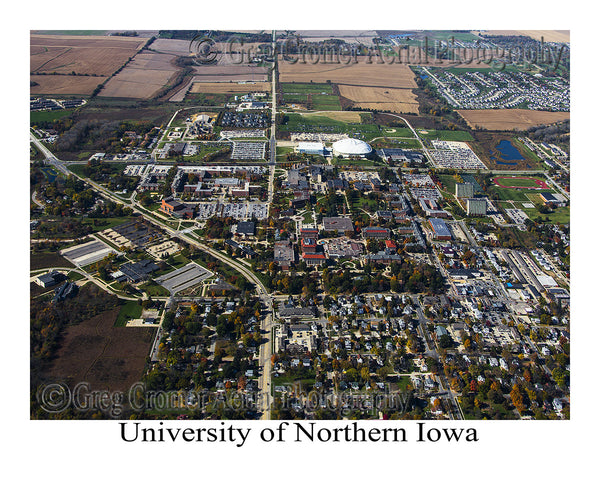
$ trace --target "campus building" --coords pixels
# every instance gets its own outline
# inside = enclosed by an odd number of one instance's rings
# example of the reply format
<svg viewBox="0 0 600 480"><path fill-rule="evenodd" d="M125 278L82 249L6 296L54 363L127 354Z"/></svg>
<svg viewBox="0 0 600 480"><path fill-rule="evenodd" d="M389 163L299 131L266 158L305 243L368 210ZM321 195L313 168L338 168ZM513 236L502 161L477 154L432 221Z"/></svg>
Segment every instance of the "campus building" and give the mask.
<svg viewBox="0 0 600 480"><path fill-rule="evenodd" d="M469 183L456 183L455 188L455 193L456 197L461 198L472 198L474 195L474 188L473 184Z"/></svg>
<svg viewBox="0 0 600 480"><path fill-rule="evenodd" d="M467 215L486 215L487 211L487 200L485 199L469 198L466 200L467 204Z"/></svg>
<svg viewBox="0 0 600 480"><path fill-rule="evenodd" d="M437 218L430 218L428 221L430 225L433 230L433 235L435 239L440 240L451 240L452 236L450 231L445 221L441 219Z"/></svg>

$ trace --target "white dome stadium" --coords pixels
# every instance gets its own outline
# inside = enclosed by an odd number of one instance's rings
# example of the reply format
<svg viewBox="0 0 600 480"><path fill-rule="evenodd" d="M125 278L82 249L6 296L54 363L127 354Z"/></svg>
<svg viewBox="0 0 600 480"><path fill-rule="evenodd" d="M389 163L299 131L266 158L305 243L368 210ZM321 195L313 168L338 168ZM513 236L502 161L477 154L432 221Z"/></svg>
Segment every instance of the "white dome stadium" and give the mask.
<svg viewBox="0 0 600 480"><path fill-rule="evenodd" d="M345 157L354 156L364 156L370 153L372 150L371 146L367 143L363 141L356 139L350 138L346 138L336 142L332 145L334 155L340 155Z"/></svg>

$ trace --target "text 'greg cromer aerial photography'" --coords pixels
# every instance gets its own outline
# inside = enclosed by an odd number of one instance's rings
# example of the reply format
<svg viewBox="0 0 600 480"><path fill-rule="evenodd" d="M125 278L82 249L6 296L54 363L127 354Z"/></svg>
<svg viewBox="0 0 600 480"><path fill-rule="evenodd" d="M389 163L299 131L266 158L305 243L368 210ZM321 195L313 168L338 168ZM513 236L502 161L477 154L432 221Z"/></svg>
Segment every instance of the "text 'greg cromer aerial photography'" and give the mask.
<svg viewBox="0 0 600 480"><path fill-rule="evenodd" d="M30 411L31 419L395 420L570 419L570 32L549 30L188 31L174 30L34 31L30 33Z"/></svg>

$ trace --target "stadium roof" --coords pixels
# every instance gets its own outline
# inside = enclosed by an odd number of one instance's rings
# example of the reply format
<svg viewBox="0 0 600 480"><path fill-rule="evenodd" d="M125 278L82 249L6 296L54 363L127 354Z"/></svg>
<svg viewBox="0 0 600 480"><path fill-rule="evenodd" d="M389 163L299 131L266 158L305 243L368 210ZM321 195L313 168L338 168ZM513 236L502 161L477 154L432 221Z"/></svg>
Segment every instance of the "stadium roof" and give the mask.
<svg viewBox="0 0 600 480"><path fill-rule="evenodd" d="M348 138L337 141L333 145L333 151L345 155L364 155L370 153L372 150L371 146L367 143L357 139Z"/></svg>

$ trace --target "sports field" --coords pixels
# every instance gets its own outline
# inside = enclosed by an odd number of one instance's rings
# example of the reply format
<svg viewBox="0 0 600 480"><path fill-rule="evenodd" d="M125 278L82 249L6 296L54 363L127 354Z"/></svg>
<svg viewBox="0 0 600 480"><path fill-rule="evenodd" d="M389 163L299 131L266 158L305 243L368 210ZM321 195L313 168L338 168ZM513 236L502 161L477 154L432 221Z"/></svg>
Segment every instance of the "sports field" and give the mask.
<svg viewBox="0 0 600 480"><path fill-rule="evenodd" d="M502 188L526 189L539 190L545 190L550 188L544 180L534 177L505 176L494 177L493 181L496 185Z"/></svg>

